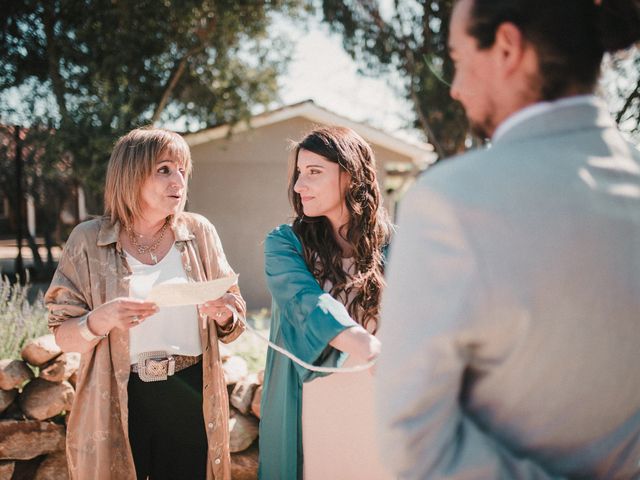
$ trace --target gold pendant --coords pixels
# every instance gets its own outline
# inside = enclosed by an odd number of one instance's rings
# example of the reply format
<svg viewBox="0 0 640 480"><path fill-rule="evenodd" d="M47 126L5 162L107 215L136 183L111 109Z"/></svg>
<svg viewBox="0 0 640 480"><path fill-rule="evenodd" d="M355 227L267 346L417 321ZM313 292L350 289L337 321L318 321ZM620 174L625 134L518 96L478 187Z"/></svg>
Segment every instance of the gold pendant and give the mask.
<svg viewBox="0 0 640 480"><path fill-rule="evenodd" d="M157 265L158 261L157 257L153 252L149 252L151 258L155 265L156 263Z"/></svg>

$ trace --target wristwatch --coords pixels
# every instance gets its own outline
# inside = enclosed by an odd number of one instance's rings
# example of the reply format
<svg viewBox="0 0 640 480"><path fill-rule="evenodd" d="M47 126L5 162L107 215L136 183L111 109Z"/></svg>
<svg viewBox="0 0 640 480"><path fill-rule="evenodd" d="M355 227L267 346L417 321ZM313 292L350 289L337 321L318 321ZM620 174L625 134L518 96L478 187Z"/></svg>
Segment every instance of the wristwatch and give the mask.
<svg viewBox="0 0 640 480"><path fill-rule="evenodd" d="M87 323L89 315L88 314L82 317L78 323L79 330L81 335L85 340L90 341L106 338L108 334L101 335L97 335L92 332L89 328Z"/></svg>

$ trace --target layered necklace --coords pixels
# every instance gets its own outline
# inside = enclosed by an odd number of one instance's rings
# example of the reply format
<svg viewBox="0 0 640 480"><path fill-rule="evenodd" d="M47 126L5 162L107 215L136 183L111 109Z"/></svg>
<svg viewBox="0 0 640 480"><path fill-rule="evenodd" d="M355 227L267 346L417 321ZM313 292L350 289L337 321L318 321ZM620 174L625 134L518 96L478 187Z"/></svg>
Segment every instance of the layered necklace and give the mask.
<svg viewBox="0 0 640 480"><path fill-rule="evenodd" d="M137 237L141 237L143 236L136 233L131 226L127 227L128 235L131 243L137 250L138 254L142 255L149 254L154 264L158 264L158 259L155 253L154 253L157 249L164 236L169 225L169 219L167 218L160 229L152 238L151 244L147 245L143 245L139 243Z"/></svg>

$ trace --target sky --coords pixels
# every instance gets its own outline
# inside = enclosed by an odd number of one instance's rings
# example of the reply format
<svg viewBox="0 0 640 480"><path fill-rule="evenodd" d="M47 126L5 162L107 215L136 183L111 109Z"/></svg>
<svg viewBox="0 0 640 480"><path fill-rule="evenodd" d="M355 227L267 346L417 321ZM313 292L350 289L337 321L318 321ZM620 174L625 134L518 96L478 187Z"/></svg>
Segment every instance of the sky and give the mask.
<svg viewBox="0 0 640 480"><path fill-rule="evenodd" d="M364 122L401 138L424 140L421 133L408 127L414 119L411 104L403 98L402 94L388 84L392 82L397 83L398 79L364 77L357 72L357 65L343 49L340 36L330 32L326 26L312 19L307 22L296 23L288 19L279 19L276 23L276 29L285 29L295 46L288 72L281 80L282 87L280 94L282 106L311 99L320 106L357 122Z"/></svg>

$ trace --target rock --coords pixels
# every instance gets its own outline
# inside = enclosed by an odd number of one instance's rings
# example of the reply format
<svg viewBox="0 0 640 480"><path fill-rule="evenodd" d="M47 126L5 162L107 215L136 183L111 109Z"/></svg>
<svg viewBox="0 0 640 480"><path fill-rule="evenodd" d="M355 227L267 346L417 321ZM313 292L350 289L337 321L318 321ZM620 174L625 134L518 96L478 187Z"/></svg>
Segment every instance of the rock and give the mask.
<svg viewBox="0 0 640 480"><path fill-rule="evenodd" d="M12 403L17 395L17 389L13 389L11 390L0 390L0 413L4 412Z"/></svg>
<svg viewBox="0 0 640 480"><path fill-rule="evenodd" d="M29 341L22 350L21 354L22 358L30 364L36 366L41 366L50 361L62 353L60 348L55 342L54 334L49 334Z"/></svg>
<svg viewBox="0 0 640 480"><path fill-rule="evenodd" d="M234 388L230 396L230 404L242 413L246 415L250 412L251 404L254 392L258 385L256 374L253 374L236 383Z"/></svg>
<svg viewBox="0 0 640 480"><path fill-rule="evenodd" d="M253 399L251 405L251 412L258 418L260 418L260 409L263 386L261 385L259 386L258 386L254 394Z"/></svg>
<svg viewBox="0 0 640 480"><path fill-rule="evenodd" d="M64 411L70 410L74 397L74 391L72 386L68 382L54 383L38 378L28 383L19 397L20 406L23 412L30 418L38 420L44 420L55 416Z"/></svg>
<svg viewBox="0 0 640 480"><path fill-rule="evenodd" d="M258 427L259 423L255 418L243 415L232 409L231 412L229 421L230 437L230 452L240 452L248 448L258 436Z"/></svg>
<svg viewBox="0 0 640 480"><path fill-rule="evenodd" d="M49 455L42 461L34 477L34 480L68 480L69 478L67 463L64 450L59 452L56 452Z"/></svg>
<svg viewBox="0 0 640 480"><path fill-rule="evenodd" d="M257 478L258 468L258 456L259 452L257 443L246 450L242 452L231 454L231 476L233 480L254 480Z"/></svg>
<svg viewBox="0 0 640 480"><path fill-rule="evenodd" d="M64 451L65 447L65 431L63 425L58 425L48 422L42 422L29 420L25 421L7 420L2 420L0 423L0 459L21 460L26 460L34 458L40 455L46 454L58 451Z"/></svg>
<svg viewBox="0 0 640 480"><path fill-rule="evenodd" d="M0 461L0 480L11 480L13 473L15 469L15 462L11 461Z"/></svg>
<svg viewBox="0 0 640 480"><path fill-rule="evenodd" d="M248 367L246 361L240 357L236 356L230 356L227 360L223 362L223 368L226 384L229 385L235 384L240 381L247 376L248 372Z"/></svg>
<svg viewBox="0 0 640 480"><path fill-rule="evenodd" d="M34 377L33 373L29 367L23 362L19 360L3 359L5 360L0 360L0 389L5 390L9 390L20 387L27 381Z"/></svg>
<svg viewBox="0 0 640 480"><path fill-rule="evenodd" d="M52 382L60 382L68 379L78 370L80 361L80 353L63 353L42 368L40 372L39 377Z"/></svg>

